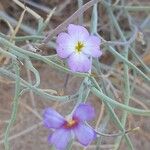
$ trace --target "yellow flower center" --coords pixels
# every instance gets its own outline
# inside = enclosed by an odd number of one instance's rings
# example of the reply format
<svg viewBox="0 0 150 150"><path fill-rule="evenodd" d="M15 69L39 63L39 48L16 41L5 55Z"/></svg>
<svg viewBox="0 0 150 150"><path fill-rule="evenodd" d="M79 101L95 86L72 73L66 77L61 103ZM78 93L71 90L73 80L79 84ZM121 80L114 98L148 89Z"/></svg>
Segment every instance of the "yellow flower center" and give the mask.
<svg viewBox="0 0 150 150"><path fill-rule="evenodd" d="M66 122L68 123L66 124L65 125L66 128L70 128L74 127L77 123L77 121L73 119L70 120Z"/></svg>
<svg viewBox="0 0 150 150"><path fill-rule="evenodd" d="M82 42L78 41L75 47L76 52L79 53L81 52L83 47L84 47L84 44Z"/></svg>

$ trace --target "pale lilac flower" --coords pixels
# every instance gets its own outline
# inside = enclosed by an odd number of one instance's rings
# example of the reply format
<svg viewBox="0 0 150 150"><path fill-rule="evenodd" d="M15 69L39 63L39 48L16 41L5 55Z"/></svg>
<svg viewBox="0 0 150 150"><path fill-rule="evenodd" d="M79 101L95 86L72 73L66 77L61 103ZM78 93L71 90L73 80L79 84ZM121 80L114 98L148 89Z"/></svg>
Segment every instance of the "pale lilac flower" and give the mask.
<svg viewBox="0 0 150 150"><path fill-rule="evenodd" d="M94 118L95 114L94 108L88 104L80 104L76 109L73 114L72 118L69 120L67 120L54 110L51 108L49 108L45 109L43 116L44 120L44 123L45 127L55 129L54 133L50 135L48 139L49 143L54 145L58 150L64 150L68 144L70 140L75 138L81 144L85 146L89 145L96 137L96 132L90 127L85 124L85 121L88 121Z"/></svg>
<svg viewBox="0 0 150 150"><path fill-rule="evenodd" d="M56 50L59 57L67 59L67 62L70 69L74 72L87 72L91 69L92 63L90 58L93 57L98 57L102 55L102 53L100 50L100 38L96 37L98 36L90 35L89 33L86 28L85 28L82 26L70 24L67 29L68 33L64 32L60 33L57 38L56 41Z"/></svg>

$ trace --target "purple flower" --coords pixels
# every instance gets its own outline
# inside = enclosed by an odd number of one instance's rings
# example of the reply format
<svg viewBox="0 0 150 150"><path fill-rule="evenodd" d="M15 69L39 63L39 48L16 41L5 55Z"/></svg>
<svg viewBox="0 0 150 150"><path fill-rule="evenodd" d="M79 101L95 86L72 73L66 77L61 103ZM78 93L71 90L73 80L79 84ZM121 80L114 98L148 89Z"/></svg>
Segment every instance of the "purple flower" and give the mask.
<svg viewBox="0 0 150 150"><path fill-rule="evenodd" d="M95 138L96 136L96 132L90 127L85 124L85 121L88 121L94 118L95 114L94 108L92 107L88 104L80 104L76 109L73 114L72 118L69 120L67 120L61 116L61 115L51 108L49 108L45 109L43 116L44 120L44 123L45 127L55 129L55 132L49 136L48 140L50 144L51 144L55 145L56 149L60 150L64 150L68 144L69 141L74 138L78 140L80 144L81 144L85 146L89 145Z"/></svg>
<svg viewBox="0 0 150 150"><path fill-rule="evenodd" d="M91 35L89 33L87 30L87 29L82 26L70 24L68 27L68 33L63 32L58 35L56 42L57 43L56 48L57 54L62 58L66 58L69 68L74 72L88 72L91 68L92 63L90 59L92 57L98 57L102 55L102 53L100 50L100 40L97 36Z"/></svg>

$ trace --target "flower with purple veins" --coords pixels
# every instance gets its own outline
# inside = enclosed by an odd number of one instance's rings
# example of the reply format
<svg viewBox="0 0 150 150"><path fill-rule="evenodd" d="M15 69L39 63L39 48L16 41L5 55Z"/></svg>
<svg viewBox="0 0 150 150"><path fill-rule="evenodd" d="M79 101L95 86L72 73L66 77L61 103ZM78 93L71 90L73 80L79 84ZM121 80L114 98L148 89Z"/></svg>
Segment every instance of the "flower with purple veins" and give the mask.
<svg viewBox="0 0 150 150"><path fill-rule="evenodd" d="M68 33L64 32L63 32L59 34L56 40L56 50L59 57L67 59L67 62L70 69L74 72L88 72L91 68L92 64L91 57L98 57L102 55L102 51L100 49L100 42L101 44L100 38L94 35L90 35L86 28L85 28L82 26L70 24L67 29Z"/></svg>
<svg viewBox="0 0 150 150"><path fill-rule="evenodd" d="M49 143L54 145L58 150L64 150L67 146L70 140L75 138L79 143L85 146L89 145L96 137L96 132L90 127L85 124L85 121L88 121L94 118L95 117L95 113L94 109L91 105L87 104L80 104L76 109L73 114L71 119L67 120L63 117L57 112L54 109L50 108L45 109L43 114L44 122L43 120L45 127L55 129L54 133L49 136L48 139Z"/></svg>

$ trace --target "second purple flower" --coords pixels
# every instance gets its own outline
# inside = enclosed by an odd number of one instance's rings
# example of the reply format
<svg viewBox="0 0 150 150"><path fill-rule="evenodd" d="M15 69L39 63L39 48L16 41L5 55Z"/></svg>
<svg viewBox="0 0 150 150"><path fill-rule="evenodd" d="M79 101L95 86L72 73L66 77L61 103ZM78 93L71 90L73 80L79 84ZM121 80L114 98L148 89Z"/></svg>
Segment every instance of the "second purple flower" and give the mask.
<svg viewBox="0 0 150 150"><path fill-rule="evenodd" d="M86 28L85 28L82 26L70 24L67 29L68 33L63 32L59 34L56 40L56 50L59 57L67 59L67 62L70 69L74 72L87 72L91 69L92 63L90 59L92 57L98 57L102 55L102 53L100 50L100 40L97 36L91 35L89 33Z"/></svg>
<svg viewBox="0 0 150 150"><path fill-rule="evenodd" d="M48 139L49 143L54 145L57 150L65 150L70 140L75 138L81 144L85 146L88 146L96 137L96 132L90 127L85 124L86 121L92 120L95 116L95 112L93 107L88 104L80 104L76 109L71 119L67 120L62 116L54 110L52 108L48 108L44 110L43 119L44 119L43 123L44 122L45 127L55 129L54 133L50 135Z"/></svg>

